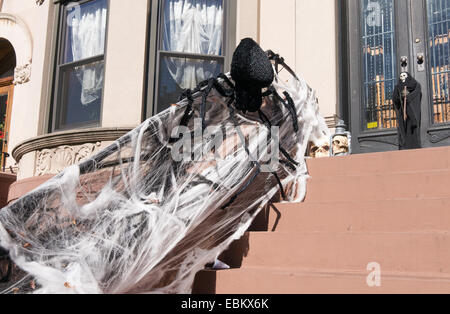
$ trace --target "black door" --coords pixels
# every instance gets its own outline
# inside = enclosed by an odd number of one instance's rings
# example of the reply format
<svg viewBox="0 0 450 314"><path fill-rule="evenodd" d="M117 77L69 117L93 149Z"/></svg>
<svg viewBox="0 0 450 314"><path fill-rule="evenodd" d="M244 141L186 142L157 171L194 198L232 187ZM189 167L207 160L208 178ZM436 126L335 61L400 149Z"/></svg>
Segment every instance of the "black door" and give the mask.
<svg viewBox="0 0 450 314"><path fill-rule="evenodd" d="M406 70L421 83L423 92L422 111L422 147L429 147L450 145L450 98L449 94L450 68L450 0L346 0L342 12L347 15L345 28L347 41L346 49L348 66L344 78L348 80L347 104L349 108L347 117L353 137L354 151L358 153L394 150L398 150L397 125L392 98L394 89L401 71Z"/></svg>

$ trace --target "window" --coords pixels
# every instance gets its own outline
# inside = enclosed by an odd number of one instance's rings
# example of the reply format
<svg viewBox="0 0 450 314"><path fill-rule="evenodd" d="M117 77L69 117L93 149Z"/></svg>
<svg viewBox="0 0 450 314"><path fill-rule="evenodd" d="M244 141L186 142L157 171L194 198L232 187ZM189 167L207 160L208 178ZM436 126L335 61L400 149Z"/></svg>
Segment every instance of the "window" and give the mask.
<svg viewBox="0 0 450 314"><path fill-rule="evenodd" d="M367 130L384 129L397 128L396 116L393 105L393 93L396 82L397 84L396 63L395 38L394 9L394 0L382 0L375 2L368 0L361 0L362 28L361 37L363 57L362 71L364 84L363 83L364 100L362 109L364 113L363 127Z"/></svg>
<svg viewBox="0 0 450 314"><path fill-rule="evenodd" d="M155 89L153 100L154 105L151 111L158 113L168 108L172 103L176 103L181 92L188 88L193 89L198 83L225 71L228 54L225 43L232 41L227 40L229 34L226 25L233 25L229 22L228 15L231 1L225 0L160 0L159 5L159 18L156 51L156 74L154 80Z"/></svg>
<svg viewBox="0 0 450 314"><path fill-rule="evenodd" d="M108 0L84 0L84 1L64 3L61 7L59 34L59 48L57 54L55 93L53 103L52 131L99 125L100 121L104 80L105 50Z"/></svg>

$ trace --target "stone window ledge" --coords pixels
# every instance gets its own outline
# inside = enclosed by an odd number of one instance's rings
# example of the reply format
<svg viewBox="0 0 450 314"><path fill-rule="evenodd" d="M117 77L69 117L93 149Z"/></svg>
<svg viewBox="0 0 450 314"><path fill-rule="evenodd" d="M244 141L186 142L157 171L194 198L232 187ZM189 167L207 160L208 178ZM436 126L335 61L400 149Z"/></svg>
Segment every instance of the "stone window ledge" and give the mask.
<svg viewBox="0 0 450 314"><path fill-rule="evenodd" d="M131 131L135 127L121 127L119 128L101 128L83 129L75 130L53 133L37 137L24 141L15 147L12 152L12 156L18 164L23 156L29 153L48 149L52 149L64 146L75 146L90 143L97 143L114 141Z"/></svg>

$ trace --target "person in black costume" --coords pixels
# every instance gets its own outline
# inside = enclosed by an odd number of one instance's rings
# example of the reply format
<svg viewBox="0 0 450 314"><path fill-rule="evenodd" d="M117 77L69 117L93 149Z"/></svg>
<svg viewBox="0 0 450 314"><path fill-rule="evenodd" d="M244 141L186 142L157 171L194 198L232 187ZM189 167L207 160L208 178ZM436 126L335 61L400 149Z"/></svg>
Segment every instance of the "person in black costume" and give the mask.
<svg viewBox="0 0 450 314"><path fill-rule="evenodd" d="M421 86L407 71L400 74L400 79L394 90L393 101L394 99L394 105L397 115L399 139L399 150L416 149L421 148L420 130L421 122L421 109L422 95Z"/></svg>

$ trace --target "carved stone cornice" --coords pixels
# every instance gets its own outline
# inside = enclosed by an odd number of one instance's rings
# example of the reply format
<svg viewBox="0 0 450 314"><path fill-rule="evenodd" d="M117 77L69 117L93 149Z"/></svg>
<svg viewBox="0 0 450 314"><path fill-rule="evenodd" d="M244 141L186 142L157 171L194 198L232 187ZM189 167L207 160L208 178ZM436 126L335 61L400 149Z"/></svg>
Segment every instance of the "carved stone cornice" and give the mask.
<svg viewBox="0 0 450 314"><path fill-rule="evenodd" d="M21 66L17 66L14 71L14 79L13 84L16 85L24 84L30 81L31 73L31 61Z"/></svg>
<svg viewBox="0 0 450 314"><path fill-rule="evenodd" d="M335 115L333 116L329 116L324 118L328 127L331 129L336 128L337 123L336 122L336 117Z"/></svg>
<svg viewBox="0 0 450 314"><path fill-rule="evenodd" d="M64 146L70 146L83 145L87 143L94 143L114 141L121 137L133 129L135 127L124 127L120 128L97 128L73 130L49 134L30 139L21 143L14 148L12 152L12 155L16 162L19 162L24 155L35 151L39 151L56 148Z"/></svg>
<svg viewBox="0 0 450 314"><path fill-rule="evenodd" d="M38 151L36 159L35 176L42 176L59 173L68 167L79 163L88 158L99 150L101 146L100 142L95 143L90 143L74 146L70 146L66 145L51 149L45 149Z"/></svg>

